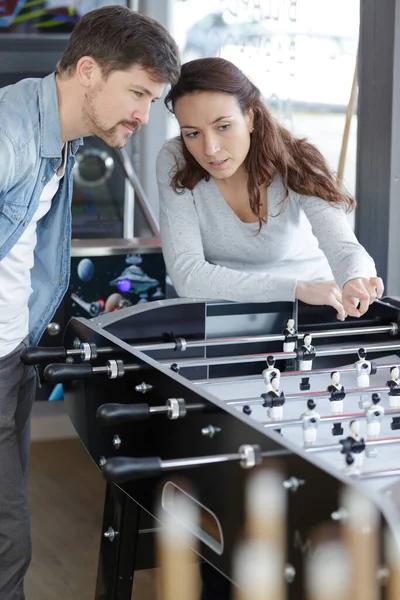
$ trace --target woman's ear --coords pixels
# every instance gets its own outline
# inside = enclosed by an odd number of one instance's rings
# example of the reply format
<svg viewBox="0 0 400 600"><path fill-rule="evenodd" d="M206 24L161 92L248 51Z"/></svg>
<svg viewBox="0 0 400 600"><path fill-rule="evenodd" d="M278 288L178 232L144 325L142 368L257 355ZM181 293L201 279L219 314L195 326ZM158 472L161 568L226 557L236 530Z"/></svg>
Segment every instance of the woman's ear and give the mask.
<svg viewBox="0 0 400 600"><path fill-rule="evenodd" d="M254 130L254 110L251 108L250 108L247 113L248 119L249 132L252 133Z"/></svg>

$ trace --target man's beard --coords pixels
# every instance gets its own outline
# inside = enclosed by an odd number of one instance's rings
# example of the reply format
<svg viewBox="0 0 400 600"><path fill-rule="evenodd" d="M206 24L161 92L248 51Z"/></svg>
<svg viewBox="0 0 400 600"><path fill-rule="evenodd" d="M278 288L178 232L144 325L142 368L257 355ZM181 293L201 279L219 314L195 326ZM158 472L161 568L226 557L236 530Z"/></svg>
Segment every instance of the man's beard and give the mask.
<svg viewBox="0 0 400 600"><path fill-rule="evenodd" d="M83 108L83 116L90 129L91 134L102 139L105 143L111 147L118 148L124 147L129 137L128 131L124 139L120 133L121 125L127 125L132 132L136 132L140 130L140 124L136 122L121 121L111 128L106 127L101 121L94 106L93 98L96 96L92 94L86 94L86 102Z"/></svg>

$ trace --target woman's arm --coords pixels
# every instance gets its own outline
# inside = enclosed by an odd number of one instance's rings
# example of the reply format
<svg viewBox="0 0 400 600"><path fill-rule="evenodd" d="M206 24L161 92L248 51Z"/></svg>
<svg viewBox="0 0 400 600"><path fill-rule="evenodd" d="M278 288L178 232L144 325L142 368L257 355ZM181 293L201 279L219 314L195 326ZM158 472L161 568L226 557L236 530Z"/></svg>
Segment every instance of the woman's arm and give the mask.
<svg viewBox="0 0 400 600"><path fill-rule="evenodd" d="M361 316L375 299L383 294L383 282L377 275L374 261L358 241L348 222L344 210L339 206L334 206L320 198L299 196L303 209L311 224L313 232L317 238L320 246L327 258L337 283L342 290L342 301L346 312L353 316Z"/></svg>

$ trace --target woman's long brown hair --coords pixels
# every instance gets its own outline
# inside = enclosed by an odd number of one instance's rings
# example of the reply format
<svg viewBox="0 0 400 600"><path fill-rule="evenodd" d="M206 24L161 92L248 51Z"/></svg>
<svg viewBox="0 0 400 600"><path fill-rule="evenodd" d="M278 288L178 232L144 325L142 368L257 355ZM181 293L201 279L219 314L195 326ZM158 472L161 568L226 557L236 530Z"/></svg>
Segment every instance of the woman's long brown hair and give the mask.
<svg viewBox="0 0 400 600"><path fill-rule="evenodd" d="M269 186L277 174L281 176L285 191L282 203L288 198L289 188L300 195L320 197L332 204L344 206L348 212L355 207L355 200L343 189L338 185L334 174L317 148L304 139L296 138L274 119L262 101L260 90L233 64L225 59L213 57L194 60L183 64L179 81L170 89L165 99L166 106L172 113L178 99L189 94L204 91L219 92L234 95L243 113L252 109L254 113L254 131L251 136L251 145L244 164L248 174L248 191L251 210L258 217L260 228L265 220L261 215L260 188L263 184ZM182 192L186 189L192 190L201 179L210 180L210 174L200 166L187 149L181 136L182 149L185 163L172 177L171 185L176 192Z"/></svg>

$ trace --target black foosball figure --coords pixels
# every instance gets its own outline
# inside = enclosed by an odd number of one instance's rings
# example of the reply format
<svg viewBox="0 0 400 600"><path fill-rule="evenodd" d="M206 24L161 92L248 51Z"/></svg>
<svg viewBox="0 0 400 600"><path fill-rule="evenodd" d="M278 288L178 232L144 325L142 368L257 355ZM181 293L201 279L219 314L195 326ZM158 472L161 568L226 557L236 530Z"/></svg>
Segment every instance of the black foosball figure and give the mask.
<svg viewBox="0 0 400 600"><path fill-rule="evenodd" d="M389 406L394 409L400 408L400 371L398 366L392 366L390 369L390 380L387 381L387 385L389 388L388 397L389 395Z"/></svg>
<svg viewBox="0 0 400 600"><path fill-rule="evenodd" d="M331 385L328 386L327 390L330 394L330 398L331 414L334 415L343 414L343 401L346 395L344 386L340 384L340 372L334 370L331 374Z"/></svg>
<svg viewBox="0 0 400 600"><path fill-rule="evenodd" d="M279 393L279 378L273 374L271 377L271 390L261 395L264 401L262 406L267 408L268 415L271 420L278 421L282 420L283 416L283 407L285 403L286 399L283 391Z"/></svg>
<svg viewBox="0 0 400 600"><path fill-rule="evenodd" d="M285 338L283 346L283 352L293 352L295 348L296 343L298 339L298 333L295 327L295 323L294 319L290 318L287 321L285 329L283 330L283 334Z"/></svg>
<svg viewBox="0 0 400 600"><path fill-rule="evenodd" d="M312 344L312 335L308 333L304 335L303 344L300 348L298 353L299 367L299 371L307 371L312 370L312 363L316 356L315 348Z"/></svg>
<svg viewBox="0 0 400 600"><path fill-rule="evenodd" d="M266 358L267 368L263 370L262 375L264 379L266 386L266 390L267 392L272 389L271 385L271 381L272 377L277 378L279 387L280 374L281 375L280 371L275 365L275 357L271 355Z"/></svg>

